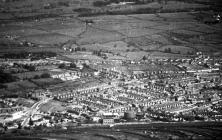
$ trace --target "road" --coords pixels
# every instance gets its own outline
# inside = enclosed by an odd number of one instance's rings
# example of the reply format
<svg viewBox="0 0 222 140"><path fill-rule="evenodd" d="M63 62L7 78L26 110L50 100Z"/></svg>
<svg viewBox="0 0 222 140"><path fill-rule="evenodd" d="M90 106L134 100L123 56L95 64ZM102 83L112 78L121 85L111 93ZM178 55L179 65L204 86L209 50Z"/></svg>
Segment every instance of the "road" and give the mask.
<svg viewBox="0 0 222 140"><path fill-rule="evenodd" d="M44 98L34 104L25 114L26 114L26 116L22 123L21 122L21 126L27 126L29 122L30 118L31 117L36 114L41 105L51 100L53 98Z"/></svg>

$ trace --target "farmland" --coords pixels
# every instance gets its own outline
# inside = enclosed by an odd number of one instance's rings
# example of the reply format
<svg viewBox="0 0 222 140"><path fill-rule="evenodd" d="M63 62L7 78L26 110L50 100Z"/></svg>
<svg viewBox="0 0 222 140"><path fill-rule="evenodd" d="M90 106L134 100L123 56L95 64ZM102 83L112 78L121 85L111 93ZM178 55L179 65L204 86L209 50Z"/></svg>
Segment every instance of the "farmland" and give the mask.
<svg viewBox="0 0 222 140"><path fill-rule="evenodd" d="M23 50L30 51L45 51L47 50L63 54L64 52L62 49L63 46L74 46L84 48L88 51L100 50L103 51L123 54L129 56L132 54L143 53L143 55L151 55L151 53L163 55L165 50L170 48L173 54L165 53L166 56L173 55L176 53L181 52L185 55L188 51L194 53L201 50L215 52L220 52L221 40L221 23L209 25L205 24L200 20L205 16L213 15L212 11L207 12L201 11L194 11L176 12L177 9L185 9L206 8L210 7L204 4L170 1L165 4L160 4L156 2L148 3L141 5L133 5L132 9L136 12L138 9L155 8L160 8L164 11L175 9L174 12L161 12L146 14L101 15L97 16L81 17L76 13L70 13L66 16L65 12L56 17L37 18L36 20L27 20L17 21L1 24L0 29L0 35L2 40L15 43L30 42L37 45L37 47L19 47L15 45L4 45L8 43L1 43L1 52L7 52L12 49L15 51ZM84 8L89 8L90 3L85 1L80 4L79 2L73 0L69 2L69 7L61 7L65 9L75 8L74 7L79 4ZM30 1L24 5L36 7L36 10L46 3L42 1L36 5L34 1ZM121 11L120 13L129 7L129 6L117 7L106 10ZM58 1L54 1L57 7L59 6ZM56 11L48 13L55 14L59 14ZM54 10L53 9L44 9L42 12L49 10ZM98 7L90 7L91 9L95 8L99 11ZM22 7L21 3L16 6L18 7ZM93 23L86 23L86 21L90 21ZM13 5L11 9L13 12ZM9 18L5 18L6 21Z"/></svg>

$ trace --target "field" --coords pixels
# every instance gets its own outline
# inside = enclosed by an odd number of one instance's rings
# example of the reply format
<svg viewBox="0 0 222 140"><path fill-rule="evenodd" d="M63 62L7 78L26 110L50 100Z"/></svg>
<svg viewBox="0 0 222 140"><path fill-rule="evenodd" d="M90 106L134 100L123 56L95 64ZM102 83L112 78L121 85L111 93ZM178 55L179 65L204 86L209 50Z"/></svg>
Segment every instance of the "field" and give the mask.
<svg viewBox="0 0 222 140"><path fill-rule="evenodd" d="M162 47L158 50L164 51L165 51L165 50L170 48L171 52L173 53L186 54L191 53L197 51L195 49L188 47L184 46L172 45L167 45Z"/></svg>
<svg viewBox="0 0 222 140"><path fill-rule="evenodd" d="M7 90L12 91L20 91L25 90L29 88L35 88L38 86L34 84L26 80L25 81L21 81L4 84L7 85Z"/></svg>
<svg viewBox="0 0 222 140"><path fill-rule="evenodd" d="M20 79L29 79L30 78L31 79L35 77L36 75L41 76L41 74L48 72L46 71L35 71L31 72L26 72L14 74L12 75L18 77Z"/></svg>
<svg viewBox="0 0 222 140"><path fill-rule="evenodd" d="M101 43L105 43L107 42L120 40L124 37L122 35L113 31L105 30L99 28L93 27L88 28L82 35L81 33L81 35L77 41L77 43L82 45L87 44Z"/></svg>
<svg viewBox="0 0 222 140"><path fill-rule="evenodd" d="M135 48L127 45L129 44L125 43L127 42L121 41L112 41L110 42L104 43L100 43L92 44L82 45L82 47L86 48L88 50L100 50L114 52L120 52L124 51Z"/></svg>
<svg viewBox="0 0 222 140"><path fill-rule="evenodd" d="M40 109L41 112L46 112L44 113L53 112L60 111L64 111L65 107L64 108L61 104L61 102L57 101L52 101L47 103L46 103L41 106Z"/></svg>
<svg viewBox="0 0 222 140"><path fill-rule="evenodd" d="M7 24L1 24L0 29L0 33L1 39L11 42L13 41L18 42L28 41L37 44L42 47L24 48L15 47L12 45L6 45L0 41L1 52L25 50L28 51L43 51L48 50L60 53L63 53L62 46L76 46L84 48L89 51L98 50L120 54L128 59L141 59L141 57L145 55L154 56L160 54L160 56L172 56L176 57L175 53L181 52L183 54L190 52L203 51L207 52L209 49L212 53L221 52L221 31L222 23L209 25L204 23L200 20L198 20L200 16L204 17L213 15L213 12L198 12L192 11L192 9L199 8L206 8L210 6L201 4L173 1L168 1L167 4L160 4L157 2L153 2L148 4L140 5L127 6L111 8L111 10L118 11L124 11L124 9L131 9L131 12L137 9L156 8L162 8L162 11L182 9L191 9L186 12L179 11L181 12L163 13L159 12L154 14L141 14L105 15L86 17L79 17L73 13L69 13L65 16L51 17L34 20L11 22ZM28 5L36 6L36 10L45 4L43 1L36 3L32 0L23 5L29 6ZM81 5L86 5L81 8L96 8L88 6L93 3L91 2L82 1ZM80 3L74 0L69 2L70 6L66 9L72 8L75 5ZM170 46L172 53L163 53L164 50ZM22 3L16 6L22 8ZM7 35L13 38L6 38ZM58 0L53 2L56 3L60 1ZM56 7L50 10L56 10ZM90 20L90 24L86 22ZM45 9L42 12L49 10ZM62 9L66 7L63 6Z"/></svg>
<svg viewBox="0 0 222 140"><path fill-rule="evenodd" d="M32 35L25 37L18 38L19 40L23 40L37 44L41 44L45 45L50 44L57 44L64 43L72 38L64 35L63 35L55 33L51 33L49 34L44 34Z"/></svg>
<svg viewBox="0 0 222 140"><path fill-rule="evenodd" d="M30 107L36 102L34 100L30 99L18 98L17 100L16 98L16 103L20 105L27 106L25 107Z"/></svg>
<svg viewBox="0 0 222 140"><path fill-rule="evenodd" d="M35 29L25 28L24 29L14 30L9 30L1 32L0 31L0 36L2 36L12 34L17 37L22 37L34 35L39 34L44 34L48 32L44 31Z"/></svg>
<svg viewBox="0 0 222 140"><path fill-rule="evenodd" d="M101 16L93 18L91 17L87 18L94 21L93 25L88 25L88 28L92 29L99 31L99 32L94 31L93 39L95 40L101 38L103 42L109 42L107 43L102 43L99 41L95 42L90 40L86 41L89 45L84 45L86 48L91 49L93 48L105 50L108 48L106 44L114 44L114 42L124 42L128 45L117 45L117 48L113 48L112 45L108 47L113 51L120 52L124 55L132 53L137 54L137 51L145 51L147 55L151 53L146 51L156 51L154 55L159 55L164 56L172 55L175 57L178 55L162 53L166 48L170 46L172 53L181 53L186 55L189 51L195 53L196 51L209 50L209 46L205 43L210 43L214 44L217 43L220 47L221 41L221 33L215 28L221 24L215 25L207 25L196 20L196 15L188 12L184 12L180 13L167 13L134 15L130 15L122 16L124 15L108 16ZM102 31L105 36L109 36L108 32L114 33L123 37L122 39L113 40L112 36L109 38L102 37L99 35ZM221 51L219 47L215 47L210 50L214 52ZM86 40L89 38L86 36L81 36L79 40ZM85 34L92 32L91 30L87 30ZM195 48L197 43L199 47ZM203 46L199 45L203 43ZM82 18L85 20L86 18Z"/></svg>
<svg viewBox="0 0 222 140"><path fill-rule="evenodd" d="M63 82L61 81L63 80L58 79L48 78L43 78L39 79L33 79L32 82L41 87L45 87L51 85L55 85Z"/></svg>

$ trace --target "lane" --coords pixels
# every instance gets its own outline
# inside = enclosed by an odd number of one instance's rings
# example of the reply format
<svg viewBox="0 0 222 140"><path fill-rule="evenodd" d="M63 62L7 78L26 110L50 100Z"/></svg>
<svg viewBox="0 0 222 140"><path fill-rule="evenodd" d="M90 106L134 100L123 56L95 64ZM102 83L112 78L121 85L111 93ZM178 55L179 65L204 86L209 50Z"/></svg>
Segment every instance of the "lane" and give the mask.
<svg viewBox="0 0 222 140"><path fill-rule="evenodd" d="M43 104L53 99L54 98L43 98L43 99L33 105L26 113L26 117L21 124L22 127L23 125L23 127L28 125L30 118L32 118L34 114L35 115L38 111L38 110L42 104Z"/></svg>

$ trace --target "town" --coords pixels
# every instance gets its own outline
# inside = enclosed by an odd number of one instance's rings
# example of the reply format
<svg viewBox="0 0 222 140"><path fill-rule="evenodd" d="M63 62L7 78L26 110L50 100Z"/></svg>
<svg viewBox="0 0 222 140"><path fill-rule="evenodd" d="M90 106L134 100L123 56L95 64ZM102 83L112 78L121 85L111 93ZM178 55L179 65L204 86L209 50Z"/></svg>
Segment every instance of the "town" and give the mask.
<svg viewBox="0 0 222 140"><path fill-rule="evenodd" d="M168 59L164 58L150 59L145 56L140 60L135 61L131 60L120 60L116 59L112 60L102 59L98 60L88 59L78 59L70 61L60 60L56 56L35 60L31 60L31 58L21 59L2 59L1 64L1 75L7 72L8 80L12 77L17 77L19 81L25 82L31 85L25 90L1 95L1 124L4 130L21 127L33 127L42 126L51 127L60 126L64 128L82 125L108 125L130 123L160 121L170 122L187 121L222 121L221 108L221 100L222 96L221 87L222 83L221 78L221 70L222 58L213 58L198 51L192 58L182 59ZM2 84L1 90L7 89L7 84ZM36 54L28 54L31 57ZM43 85L37 87L33 85ZM48 84L50 86L43 86Z"/></svg>

